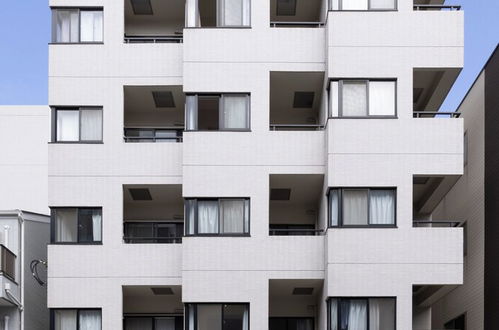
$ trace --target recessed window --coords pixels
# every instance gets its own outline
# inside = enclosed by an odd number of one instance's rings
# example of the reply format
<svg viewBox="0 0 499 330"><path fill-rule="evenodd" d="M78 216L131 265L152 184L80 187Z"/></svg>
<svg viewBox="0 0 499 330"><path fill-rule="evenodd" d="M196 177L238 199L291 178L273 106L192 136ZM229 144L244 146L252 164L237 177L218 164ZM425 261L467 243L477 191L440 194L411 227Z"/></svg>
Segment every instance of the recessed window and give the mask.
<svg viewBox="0 0 499 330"><path fill-rule="evenodd" d="M88 43L103 42L103 13L102 9L89 9L67 8L57 8L52 10L52 43Z"/></svg>
<svg viewBox="0 0 499 330"><path fill-rule="evenodd" d="M242 235L249 234L249 198L222 198L220 199L187 199L186 203L187 224L186 235Z"/></svg>
<svg viewBox="0 0 499 330"><path fill-rule="evenodd" d="M374 80L355 80L345 80L331 81L329 93L330 111L330 117L345 117L349 118L362 117L396 117L396 81L392 80L388 81Z"/></svg>
<svg viewBox="0 0 499 330"><path fill-rule="evenodd" d="M391 227L395 225L396 203L396 189L372 188L335 188L329 190L329 223L330 227L381 227L386 226Z"/></svg>
<svg viewBox="0 0 499 330"><path fill-rule="evenodd" d="M94 244L102 242L102 208L51 208L51 224L52 230L51 239L51 243L62 243L85 244Z"/></svg>
<svg viewBox="0 0 499 330"><path fill-rule="evenodd" d="M218 131L223 130L248 130L249 126L250 98L249 94L229 94L203 95L188 95L186 98L186 130Z"/></svg>
<svg viewBox="0 0 499 330"><path fill-rule="evenodd" d="M367 329L391 330L395 330L396 322L395 306L396 302L395 298L330 298L328 301L328 318L329 330Z"/></svg>
<svg viewBox="0 0 499 330"><path fill-rule="evenodd" d="M277 0L277 8L276 10L277 16L295 16L296 14L296 0Z"/></svg>
<svg viewBox="0 0 499 330"><path fill-rule="evenodd" d="M153 15L153 12L150 0L130 0L134 14L137 15Z"/></svg>
<svg viewBox="0 0 499 330"><path fill-rule="evenodd" d="M245 330L249 329L249 304L244 304L231 303L227 304L186 304L186 329L207 330Z"/></svg>
<svg viewBox="0 0 499 330"><path fill-rule="evenodd" d="M156 108L175 108L175 104L172 92L170 91L153 91L152 94L155 104Z"/></svg>
<svg viewBox="0 0 499 330"><path fill-rule="evenodd" d="M83 143L88 142L102 142L102 108L88 108L82 107L80 108L58 108L54 109L53 135L52 142L79 142Z"/></svg>
<svg viewBox="0 0 499 330"><path fill-rule="evenodd" d="M51 318L52 322L51 329L58 330L102 330L102 318L100 309L51 309Z"/></svg>

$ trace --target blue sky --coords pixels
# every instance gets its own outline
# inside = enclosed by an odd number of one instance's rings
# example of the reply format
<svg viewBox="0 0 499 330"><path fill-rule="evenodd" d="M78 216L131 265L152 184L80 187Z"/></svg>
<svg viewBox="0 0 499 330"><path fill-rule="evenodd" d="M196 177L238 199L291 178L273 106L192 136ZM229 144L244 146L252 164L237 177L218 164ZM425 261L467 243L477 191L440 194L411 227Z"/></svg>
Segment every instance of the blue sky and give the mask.
<svg viewBox="0 0 499 330"><path fill-rule="evenodd" d="M48 44L50 37L50 13L47 0L16 0L3 3L0 13L0 63L0 104L47 104ZM499 41L499 0L447 0L447 4L461 4L465 12L465 66L458 79L441 108L445 111L452 111L456 108Z"/></svg>

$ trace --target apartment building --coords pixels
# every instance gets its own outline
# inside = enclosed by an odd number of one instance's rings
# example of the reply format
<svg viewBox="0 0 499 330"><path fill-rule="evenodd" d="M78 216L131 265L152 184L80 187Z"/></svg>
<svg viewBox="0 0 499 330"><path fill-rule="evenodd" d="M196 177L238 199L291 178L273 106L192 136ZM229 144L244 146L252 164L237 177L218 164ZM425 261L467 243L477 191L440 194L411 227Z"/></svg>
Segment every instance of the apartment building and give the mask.
<svg viewBox="0 0 499 330"><path fill-rule="evenodd" d="M50 111L47 106L0 106L0 192L0 330L49 329L49 311L47 307L46 287L40 285L31 274L30 265L32 260L47 260L47 246L50 236L50 225L49 210L47 206L47 166ZM40 267L40 278L46 280L46 271Z"/></svg>
<svg viewBox="0 0 499 330"><path fill-rule="evenodd" d="M463 13L458 6L444 6L440 1L386 0L171 0L50 0L53 16L53 33L49 53L49 104L52 109L52 142L49 146L49 199L52 233L49 249L48 299L53 329L281 330L342 329L431 329L431 314L415 302L414 289L463 284L463 228L429 226L426 220L455 179L463 174L463 122L456 114L434 115L463 66ZM415 195L416 184L429 178L440 177Z"/></svg>
<svg viewBox="0 0 499 330"><path fill-rule="evenodd" d="M438 219L457 219L465 224L464 269L464 284L443 295L431 305L433 325L439 328L450 327L462 330L475 329L494 329L499 327L498 306L498 288L496 283L498 275L497 262L497 242L498 230L496 222L497 203L495 195L497 175L497 147L496 128L499 99L497 92L499 84L499 51L497 47L459 107L458 111L464 119L464 141L465 145L464 166L464 173L434 211L433 218Z"/></svg>

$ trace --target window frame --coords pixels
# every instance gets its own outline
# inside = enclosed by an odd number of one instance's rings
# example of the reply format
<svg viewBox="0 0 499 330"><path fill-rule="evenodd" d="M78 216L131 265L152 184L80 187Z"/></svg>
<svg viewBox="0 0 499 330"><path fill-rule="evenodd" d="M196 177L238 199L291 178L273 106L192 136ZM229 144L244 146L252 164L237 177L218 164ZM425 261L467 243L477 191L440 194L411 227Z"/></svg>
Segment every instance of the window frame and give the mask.
<svg viewBox="0 0 499 330"><path fill-rule="evenodd" d="M327 204L328 228L393 228L397 228L397 187L390 186L388 187L329 187L326 195L328 203ZM343 190L367 190L367 225L345 225L343 222ZM394 194L394 224L370 224L370 192L373 190L392 190ZM331 215L330 195L333 190L336 190L338 194L338 225L331 225Z"/></svg>
<svg viewBox="0 0 499 330"><path fill-rule="evenodd" d="M210 97L218 97L218 130L194 129L187 129L187 122L184 123L185 128L185 132L251 132L251 93L247 92L225 92L223 93L186 93L186 98L189 96L195 96L195 100L197 114L196 119L197 119L196 126L199 127L199 96ZM224 109L223 100L225 95L232 96L243 96L247 99L246 110L246 114L247 128L222 128ZM185 108L185 121L188 121L187 106Z"/></svg>
<svg viewBox="0 0 499 330"><path fill-rule="evenodd" d="M74 207L76 206L64 206L62 207L50 207L50 245L103 245L103 210L102 206ZM64 209L68 210L72 209L76 209L77 213L77 242L56 242L56 218L57 210L64 210ZM101 211L101 241L80 242L80 231L79 233L80 225L80 210L93 210L97 209Z"/></svg>
<svg viewBox="0 0 499 330"><path fill-rule="evenodd" d="M365 300L367 303L367 330L369 330L370 326L369 311L369 299L390 299L394 301L394 320L395 330L397 329L397 297L393 296L373 296L367 297L363 296L355 297L344 297L346 296L340 297L331 296L326 299L327 305L327 330L331 330L331 300L336 299L338 303L337 316L337 329L340 329L341 316L340 309L340 304L341 300L348 300L346 301L355 300Z"/></svg>
<svg viewBox="0 0 499 330"><path fill-rule="evenodd" d="M190 326L189 322L190 316L189 311L190 307L194 307L193 311L194 313L194 329L197 329L198 322L197 313L197 309L198 305L219 305L221 308L221 318L222 330L223 330L224 312L224 305L246 306L248 314L248 329L251 329L250 323L250 316L251 318L250 309L250 302L245 303L235 302L224 303L216 302L197 302L195 303L184 303L184 322L185 330L189 330L189 326Z"/></svg>
<svg viewBox="0 0 499 330"><path fill-rule="evenodd" d="M79 321L80 312L83 311L99 311L100 313L101 319L100 317L101 323L101 330L102 330L102 308L50 308L50 330L55 330L55 311L60 310L64 310L69 311L67 310L72 310L76 311L76 329L74 330L79 330L80 326Z"/></svg>
<svg viewBox="0 0 499 330"><path fill-rule="evenodd" d="M102 106L51 106L51 121L52 125L51 134L51 143L64 144L103 144L104 134L104 112ZM57 138L58 131L57 129L58 111L78 111L78 141L59 141ZM82 127L81 123L82 111L86 111L84 110L101 111L101 140L81 140Z"/></svg>
<svg viewBox="0 0 499 330"><path fill-rule="evenodd" d="M247 197L224 197L214 198L194 197L185 198L184 207L184 214L187 216L188 213L187 206L188 201L194 201L194 227L193 234L189 234L189 221L187 218L184 225L184 236L187 237L250 237L251 235L250 231L251 225L251 198ZM221 232L221 201L224 200L240 200L244 202L244 204L248 203L248 224L246 229L246 222L243 218L243 233L225 233ZM217 201L218 205L218 233L198 233L198 201Z"/></svg>
<svg viewBox="0 0 499 330"><path fill-rule="evenodd" d="M70 6L66 7L62 6L54 6L50 7L51 13L51 40L49 45L70 45L74 44L78 45L79 44L90 45L94 44L95 45L99 45L104 44L104 40L105 36L104 31L105 27L104 18L104 7L88 6L82 6L78 7ZM58 10L68 10L66 11L74 10L78 12L78 42L58 42L54 40L55 25L54 16L54 12ZM102 41L81 41L81 11L102 11Z"/></svg>
<svg viewBox="0 0 499 330"><path fill-rule="evenodd" d="M361 9L357 10L349 9L344 10L342 9L344 0L337 0L338 2L338 9L333 9L333 1L335 0L329 0L328 3L328 11L339 12L343 11L344 12L391 12L398 11L398 0L394 0L394 8L388 9L372 9L371 2L373 0L367 0L368 4L367 9Z"/></svg>
<svg viewBox="0 0 499 330"><path fill-rule="evenodd" d="M327 88L327 103L328 119L398 119L398 78L335 78L329 80ZM394 115L370 115L369 112L370 89L369 82L394 82ZM362 82L366 84L366 115L362 116L343 116L343 82ZM338 98L337 102L338 114L337 116L333 116L331 105L331 99L332 95L331 84L333 82L338 82Z"/></svg>

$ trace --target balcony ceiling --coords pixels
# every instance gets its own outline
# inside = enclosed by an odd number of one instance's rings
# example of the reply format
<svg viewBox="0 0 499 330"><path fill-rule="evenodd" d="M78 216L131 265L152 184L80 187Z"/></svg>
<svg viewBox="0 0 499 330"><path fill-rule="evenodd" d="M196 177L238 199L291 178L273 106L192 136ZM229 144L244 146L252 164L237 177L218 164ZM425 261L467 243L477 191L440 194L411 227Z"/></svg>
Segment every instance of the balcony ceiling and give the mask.
<svg viewBox="0 0 499 330"><path fill-rule="evenodd" d="M277 175L270 175L270 189L277 188L286 188L291 189L290 200L288 201L271 201L270 204L274 204L291 203L295 205L306 206L316 206L319 204L323 186L324 176L320 174L294 175L281 174Z"/></svg>
<svg viewBox="0 0 499 330"><path fill-rule="evenodd" d="M124 209L124 220L147 220L151 221L156 220L183 220L183 207L184 203L182 195L182 185L125 185L123 193ZM153 200L141 201L133 200L128 189L131 188L144 188L148 189Z"/></svg>
<svg viewBox="0 0 499 330"><path fill-rule="evenodd" d="M306 22L317 22L321 21L320 16L322 0L296 0L296 16L276 16L277 8L277 0L270 0L270 11L271 21Z"/></svg>
<svg viewBox="0 0 499 330"><path fill-rule="evenodd" d="M161 35L165 27L174 27L168 30L168 34L179 32L181 35L185 20L185 0L150 0L153 13L153 15L135 15L131 4L131 0L125 0L125 18L127 34L138 35Z"/></svg>
<svg viewBox="0 0 499 330"><path fill-rule="evenodd" d="M462 68L418 68L414 69L413 78L413 91L414 95L413 106L414 111L438 111L447 96L449 91L456 80ZM456 109L442 109L445 111L453 111Z"/></svg>

